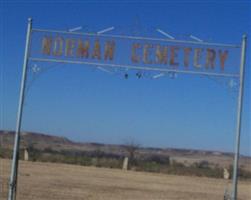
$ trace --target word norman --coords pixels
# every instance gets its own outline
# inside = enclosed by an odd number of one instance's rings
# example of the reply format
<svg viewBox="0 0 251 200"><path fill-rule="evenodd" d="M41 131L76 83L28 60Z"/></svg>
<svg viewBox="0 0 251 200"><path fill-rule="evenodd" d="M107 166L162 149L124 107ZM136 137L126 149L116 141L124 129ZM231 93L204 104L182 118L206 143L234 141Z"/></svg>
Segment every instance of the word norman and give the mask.
<svg viewBox="0 0 251 200"><path fill-rule="evenodd" d="M203 67L207 69L213 69L217 66L216 61L218 61L221 70L224 70L225 64L228 57L228 50L216 50L212 48L206 48L208 49L200 48L185 47L175 46L169 46L165 45L144 43L134 42L131 46L131 52L129 53L131 62L137 64L137 63L148 64L148 65L153 64L169 65L173 67L182 66L188 69L191 65L191 61L193 67L198 69ZM111 61L115 59L115 50L116 44L114 40L109 40L102 42L98 39L93 40L92 42L88 39L84 40L80 39L65 39L59 36L53 37L49 37L47 36L42 38L42 53L49 56L74 57L78 58L91 59L100 61L104 61L109 60Z"/></svg>

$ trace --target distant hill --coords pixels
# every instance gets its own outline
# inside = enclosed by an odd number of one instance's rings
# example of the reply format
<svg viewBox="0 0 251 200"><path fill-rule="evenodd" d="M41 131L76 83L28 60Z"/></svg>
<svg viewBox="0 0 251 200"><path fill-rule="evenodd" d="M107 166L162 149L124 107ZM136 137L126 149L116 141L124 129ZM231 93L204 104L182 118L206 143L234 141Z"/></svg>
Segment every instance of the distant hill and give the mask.
<svg viewBox="0 0 251 200"><path fill-rule="evenodd" d="M86 152L99 151L119 156L126 156L125 145L102 144L98 143L86 143L74 142L64 137L54 136L42 133L26 132L21 133L21 149L31 147L38 150L48 150L58 152ZM205 161L205 160L221 167L226 167L232 164L233 160L233 154L215 151L194 150L190 149L161 148L153 148L139 147L137 150L137 155L140 156L156 155L161 156L169 156L171 160L174 160L188 165L196 162ZM2 148L11 150L13 148L14 138L14 131L0 131L0 145ZM250 167L251 165L251 158L246 156L241 156L240 160L240 164L242 167L251 171Z"/></svg>

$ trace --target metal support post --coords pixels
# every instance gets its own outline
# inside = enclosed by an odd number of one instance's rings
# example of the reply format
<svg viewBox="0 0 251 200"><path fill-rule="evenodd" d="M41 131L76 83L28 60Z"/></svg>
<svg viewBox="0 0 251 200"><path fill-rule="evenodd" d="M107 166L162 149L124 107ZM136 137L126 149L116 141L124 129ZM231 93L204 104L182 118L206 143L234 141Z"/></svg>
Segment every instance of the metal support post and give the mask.
<svg viewBox="0 0 251 200"><path fill-rule="evenodd" d="M235 153L233 171L233 181L232 196L232 200L237 200L237 196L238 178L238 164L239 160L240 140L241 131L242 113L243 96L244 82L244 70L245 66L246 48L247 36L245 35L243 35L242 42L241 53L240 72L239 91L238 99L237 116L237 121L235 147Z"/></svg>
<svg viewBox="0 0 251 200"><path fill-rule="evenodd" d="M32 27L32 20L30 17L28 20L27 34L26 36L25 53L24 58L22 75L20 92L18 108L17 117L16 127L14 143L13 154L12 162L10 179L9 188L8 200L15 200L16 198L17 183L18 173L19 153L20 137L20 133L22 120L23 108L25 92L25 88L27 72L28 60L28 55L30 42L30 38Z"/></svg>

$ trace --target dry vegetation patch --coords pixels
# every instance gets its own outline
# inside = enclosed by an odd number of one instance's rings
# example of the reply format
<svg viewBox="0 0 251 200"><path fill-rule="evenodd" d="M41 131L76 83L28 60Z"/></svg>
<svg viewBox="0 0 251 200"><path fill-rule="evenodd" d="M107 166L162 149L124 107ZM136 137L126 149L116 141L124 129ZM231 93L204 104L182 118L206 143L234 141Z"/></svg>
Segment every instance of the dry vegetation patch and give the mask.
<svg viewBox="0 0 251 200"><path fill-rule="evenodd" d="M129 171L124 171L117 169L112 169L89 167L73 165L52 163L26 162L21 161L19 177L18 200L213 200L222 200L226 185L231 186L224 180L220 179L196 177L180 176L141 172ZM251 181L241 181L239 185L239 200L247 200L251 199ZM9 165L9 160L0 160L5 163L6 169ZM2 196L1 200L6 200Z"/></svg>

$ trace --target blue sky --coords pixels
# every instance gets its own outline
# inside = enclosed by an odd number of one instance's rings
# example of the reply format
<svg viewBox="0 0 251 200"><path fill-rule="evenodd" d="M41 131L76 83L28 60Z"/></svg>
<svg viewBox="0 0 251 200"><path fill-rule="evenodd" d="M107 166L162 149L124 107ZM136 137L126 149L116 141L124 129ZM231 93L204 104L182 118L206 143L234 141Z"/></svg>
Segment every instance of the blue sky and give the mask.
<svg viewBox="0 0 251 200"><path fill-rule="evenodd" d="M64 136L77 141L89 142L122 143L129 139L135 140L143 146L188 148L227 151L231 152L234 148L237 96L237 87L232 88L228 87L230 79L209 78L201 76L179 74L173 79L167 76L155 80L151 79L152 73L145 73L140 80L135 77L135 71L129 71L129 79L124 79L124 70L109 74L87 66L75 65L60 65L41 63L29 63L30 69L35 64L45 72L35 76L30 70L28 76L28 91L26 95L22 130L42 132ZM76 1L45 1L38 3L32 2L2 1L0 5L1 24L0 39L2 46L0 54L1 66L0 119L0 129L14 130L15 126L19 87L23 60L27 18L32 17L34 21L34 28L65 30L79 26L83 26L85 31L94 32L113 26L115 34L139 35L164 38L156 32L156 27L164 30L177 38L191 40L186 36L193 34L206 41L239 44L243 33L250 35L251 24L250 19L251 8L250 1L206 1L202 3L198 1L178 1L168 2L162 1L133 3L129 1L124 3L108 2L81 3ZM251 155L250 138L250 76L250 47L248 44L245 83L243 125L241 140L241 153ZM234 59L239 59L237 54ZM35 77L35 81L31 81Z"/></svg>

